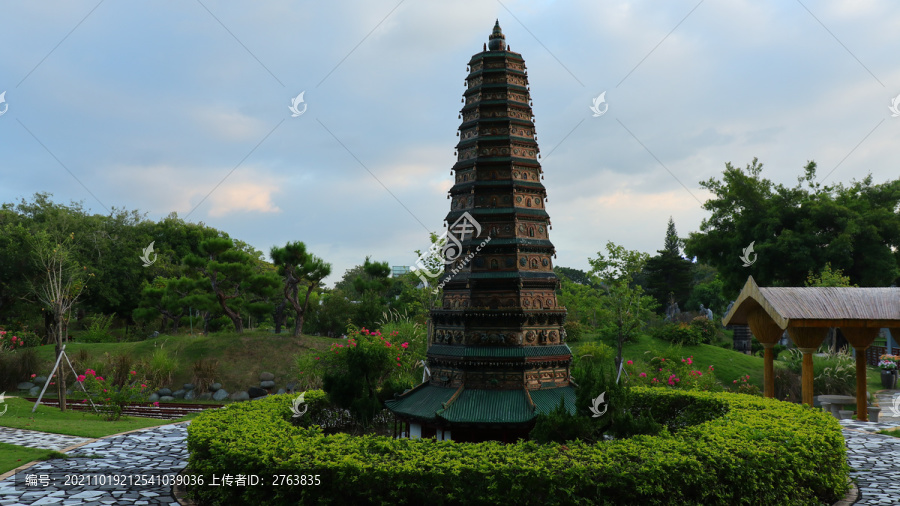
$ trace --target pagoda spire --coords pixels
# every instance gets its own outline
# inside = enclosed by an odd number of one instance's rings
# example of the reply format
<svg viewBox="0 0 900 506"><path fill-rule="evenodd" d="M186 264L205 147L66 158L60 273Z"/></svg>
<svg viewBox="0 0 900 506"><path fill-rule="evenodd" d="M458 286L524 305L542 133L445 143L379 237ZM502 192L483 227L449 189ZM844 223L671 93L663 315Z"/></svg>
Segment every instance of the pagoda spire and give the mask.
<svg viewBox="0 0 900 506"><path fill-rule="evenodd" d="M497 19L494 26L493 30L489 38L488 48L492 51L505 51L506 49L505 35L502 32L501 28L499 24L499 20Z"/></svg>

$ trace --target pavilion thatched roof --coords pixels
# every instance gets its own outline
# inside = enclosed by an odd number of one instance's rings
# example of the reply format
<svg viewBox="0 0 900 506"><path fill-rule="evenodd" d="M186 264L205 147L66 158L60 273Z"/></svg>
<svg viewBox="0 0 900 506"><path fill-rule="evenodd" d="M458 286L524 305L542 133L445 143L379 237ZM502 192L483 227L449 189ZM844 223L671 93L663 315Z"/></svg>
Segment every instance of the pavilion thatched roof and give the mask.
<svg viewBox="0 0 900 506"><path fill-rule="evenodd" d="M778 326L784 329L791 327L840 327L844 326L865 327L900 327L900 288L806 287L759 287L750 275L731 309L723 318L723 324L747 324L748 315L756 308L762 308Z"/></svg>

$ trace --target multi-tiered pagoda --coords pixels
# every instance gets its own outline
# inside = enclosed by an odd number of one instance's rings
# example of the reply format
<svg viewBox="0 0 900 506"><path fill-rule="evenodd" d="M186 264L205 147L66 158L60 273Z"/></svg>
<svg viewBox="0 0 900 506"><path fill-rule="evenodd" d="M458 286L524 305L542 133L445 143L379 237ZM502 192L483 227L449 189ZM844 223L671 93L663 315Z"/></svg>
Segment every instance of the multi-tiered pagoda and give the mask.
<svg viewBox="0 0 900 506"><path fill-rule="evenodd" d="M450 189L451 209L447 216L451 238L455 231L469 231L460 238L462 252L454 251L455 261L445 267L442 308L431 311L433 329L427 354L430 379L386 404L401 423L400 435L464 441L498 440L511 442L526 437L539 413L552 411L564 397L566 406L574 412L574 390L570 383L571 351L565 343L565 308L559 308L555 292L560 283L552 269L555 250L549 238L550 219L545 209L546 191L543 185L525 63L520 54L509 50L498 22L484 50L471 58L459 130L458 159L453 168L456 184Z"/></svg>

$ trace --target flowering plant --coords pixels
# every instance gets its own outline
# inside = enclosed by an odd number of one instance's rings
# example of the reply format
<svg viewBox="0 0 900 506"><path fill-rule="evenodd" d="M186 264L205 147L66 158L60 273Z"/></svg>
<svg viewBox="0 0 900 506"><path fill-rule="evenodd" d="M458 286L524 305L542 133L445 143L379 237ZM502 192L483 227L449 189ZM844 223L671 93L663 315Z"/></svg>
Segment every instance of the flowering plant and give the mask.
<svg viewBox="0 0 900 506"><path fill-rule="evenodd" d="M29 331L25 328L15 331L8 331L0 327L0 351L11 351L25 347L30 347L37 346L41 339L34 333Z"/></svg>
<svg viewBox="0 0 900 506"><path fill-rule="evenodd" d="M878 367L884 370L891 371L895 370L900 369L900 356L896 355L890 355L886 354L879 357Z"/></svg>
<svg viewBox="0 0 900 506"><path fill-rule="evenodd" d="M86 369L84 373L77 376L76 381L83 385L87 395L90 399L94 408L94 412L108 421L114 421L120 418L125 407L133 403L147 402L149 390L145 382L137 379L137 371L131 371L128 379L120 386L115 385L112 377L106 378L100 376L92 369Z"/></svg>
<svg viewBox="0 0 900 506"><path fill-rule="evenodd" d="M650 371L639 371L632 361L626 362L626 368L629 372L630 380L642 385L673 388L710 391L721 390L716 379L712 364L705 369L695 364L692 356L679 360L667 360L663 357L653 357L649 362Z"/></svg>

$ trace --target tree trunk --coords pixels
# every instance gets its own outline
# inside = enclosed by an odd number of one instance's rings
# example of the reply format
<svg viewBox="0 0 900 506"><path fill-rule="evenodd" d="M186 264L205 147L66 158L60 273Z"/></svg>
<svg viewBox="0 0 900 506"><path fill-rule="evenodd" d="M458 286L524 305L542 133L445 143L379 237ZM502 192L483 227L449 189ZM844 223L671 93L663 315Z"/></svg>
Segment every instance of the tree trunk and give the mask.
<svg viewBox="0 0 900 506"><path fill-rule="evenodd" d="M285 310L287 303L287 301L284 297L279 305L276 306L273 316L275 327L275 334L280 334L286 318Z"/></svg>

